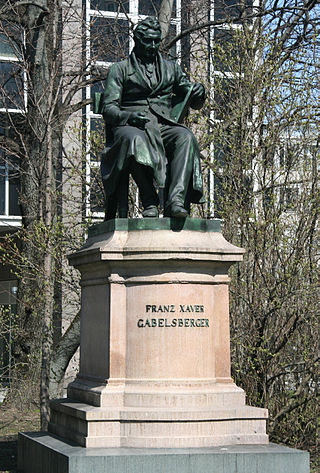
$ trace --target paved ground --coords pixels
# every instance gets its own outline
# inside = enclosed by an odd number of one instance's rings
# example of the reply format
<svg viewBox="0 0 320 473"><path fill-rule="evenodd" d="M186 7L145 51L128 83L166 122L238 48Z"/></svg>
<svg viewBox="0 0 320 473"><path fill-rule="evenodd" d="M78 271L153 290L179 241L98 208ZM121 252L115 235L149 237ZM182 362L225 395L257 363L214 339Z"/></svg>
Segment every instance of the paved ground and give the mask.
<svg viewBox="0 0 320 473"><path fill-rule="evenodd" d="M17 440L16 436L5 437L0 437L0 473L7 472L14 473L16 469L17 465Z"/></svg>

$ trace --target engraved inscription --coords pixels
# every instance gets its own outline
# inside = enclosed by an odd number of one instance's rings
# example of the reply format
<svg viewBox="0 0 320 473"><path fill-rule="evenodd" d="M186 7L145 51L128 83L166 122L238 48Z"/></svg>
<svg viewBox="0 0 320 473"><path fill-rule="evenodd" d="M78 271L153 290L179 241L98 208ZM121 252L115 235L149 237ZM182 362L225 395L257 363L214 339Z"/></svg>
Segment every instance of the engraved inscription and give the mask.
<svg viewBox="0 0 320 473"><path fill-rule="evenodd" d="M205 318L186 318L186 315L182 316L177 316L172 318L163 318L158 316L163 313L178 313L179 315L182 313L186 314L189 313L205 313L205 309L204 305L192 304L181 304L177 305L169 304L163 304L159 305L151 304L147 304L145 307L146 317L142 317L138 319L137 324L138 328L154 328L158 327L169 328L181 327L200 328L205 328L209 327L209 319Z"/></svg>

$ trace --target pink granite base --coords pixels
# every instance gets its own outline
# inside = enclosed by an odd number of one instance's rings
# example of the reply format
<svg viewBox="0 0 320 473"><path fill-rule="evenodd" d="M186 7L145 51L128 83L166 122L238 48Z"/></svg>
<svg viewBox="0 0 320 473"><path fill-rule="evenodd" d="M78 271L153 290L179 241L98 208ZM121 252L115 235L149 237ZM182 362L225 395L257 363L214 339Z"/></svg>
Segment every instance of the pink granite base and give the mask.
<svg viewBox="0 0 320 473"><path fill-rule="evenodd" d="M268 437L265 432L265 410L246 406L236 408L220 409L197 409L133 408L113 409L97 408L84 404L65 401L59 404L52 404L52 418L49 431L59 436L74 441L85 447L124 447L147 448L189 448L239 444L268 444Z"/></svg>
<svg viewBox="0 0 320 473"><path fill-rule="evenodd" d="M80 372L76 380L68 386L68 399L52 403L50 432L77 442L85 447L135 447L165 448L200 447L222 445L267 443L266 426L267 410L245 406L245 393L233 383L230 373L230 362L228 270L231 264L242 260L243 250L228 243L219 232L155 230L117 231L89 238L84 248L71 257L72 264L81 270L82 302Z"/></svg>

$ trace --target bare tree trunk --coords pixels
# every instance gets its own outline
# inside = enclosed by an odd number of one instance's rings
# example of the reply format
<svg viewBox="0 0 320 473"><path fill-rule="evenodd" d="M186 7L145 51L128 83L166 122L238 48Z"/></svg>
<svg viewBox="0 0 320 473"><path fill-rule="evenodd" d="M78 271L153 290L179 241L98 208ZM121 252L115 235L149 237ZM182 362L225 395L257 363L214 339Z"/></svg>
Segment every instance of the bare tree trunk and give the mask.
<svg viewBox="0 0 320 473"><path fill-rule="evenodd" d="M50 415L49 408L49 389L50 369L51 351L53 339L53 322L52 318L53 312L54 290L54 273L52 251L53 253L52 242L49 233L53 220L53 197L52 192L54 192L53 159L53 143L52 130L49 124L48 135L47 170L46 178L45 201L45 214L44 221L45 227L44 232L48 235L44 258L44 283L45 287L43 295L43 300L42 335L42 339L40 389L40 410L41 430L47 430Z"/></svg>
<svg viewBox="0 0 320 473"><path fill-rule="evenodd" d="M171 18L172 16L173 0L162 0L159 12L159 21L161 26L162 36L162 41L163 39L164 41L168 34Z"/></svg>
<svg viewBox="0 0 320 473"><path fill-rule="evenodd" d="M50 398L56 398L61 396L61 387L65 372L72 357L79 346L80 342L80 310L69 327L54 349L51 355L50 372L50 377L49 392Z"/></svg>
<svg viewBox="0 0 320 473"><path fill-rule="evenodd" d="M57 340L57 347L51 371L51 363L53 344L54 308L58 313L54 300L54 289L61 280L61 270L57 246L61 239L61 227L56 215L57 209L57 186L55 172L60 155L62 129L67 118L73 111L70 102L77 88L69 92L65 110L62 103L63 89L61 60L62 54L62 11L61 0L43 0L24 2L19 6L14 0L9 0L5 14L11 21L24 29L24 44L21 48L21 64L26 80L20 91L21 96L27 96L26 106L18 124L12 123L19 138L20 178L21 185L20 200L23 227L18 233L20 249L16 251L17 256L15 260L14 245L10 256L12 260L8 263L14 265L19 282L17 298L17 309L18 329L15 335L13 350L17 378L35 373L38 379L40 370L40 408L42 429L46 429L49 416L49 403L50 391L56 396L65 370L79 343L79 317L72 323L65 339ZM51 373L53 377L53 385L49 388ZM0 11L0 20L3 20L4 10ZM82 103L77 103L76 111Z"/></svg>

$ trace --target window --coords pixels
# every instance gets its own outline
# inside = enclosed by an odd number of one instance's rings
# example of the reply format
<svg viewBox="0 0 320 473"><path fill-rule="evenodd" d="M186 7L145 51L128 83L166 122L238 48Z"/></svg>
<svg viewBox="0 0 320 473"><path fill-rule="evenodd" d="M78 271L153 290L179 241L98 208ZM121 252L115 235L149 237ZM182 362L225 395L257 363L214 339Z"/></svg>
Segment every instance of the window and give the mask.
<svg viewBox="0 0 320 473"><path fill-rule="evenodd" d="M235 89L234 82L230 79L226 79L222 77L216 77L215 80L214 108L215 115L215 119L220 120L224 120L232 109L235 96Z"/></svg>
<svg viewBox="0 0 320 473"><path fill-rule="evenodd" d="M91 0L90 3L90 8L94 10L96 10L107 11L116 13L123 12L129 12L129 1L124 0L120 1L100 0Z"/></svg>
<svg viewBox="0 0 320 473"><path fill-rule="evenodd" d="M23 102L23 82L21 73L21 69L19 64L1 61L0 64L0 81L1 85L0 90L0 109L17 109L17 110L21 109Z"/></svg>
<svg viewBox="0 0 320 473"><path fill-rule="evenodd" d="M292 211L296 209L298 204L299 194L299 190L297 186L291 186L287 187L283 186L280 191L280 201L283 206L284 211Z"/></svg>
<svg viewBox="0 0 320 473"><path fill-rule="evenodd" d="M21 57L20 48L23 42L23 34L19 28L11 25L9 26L2 23L2 27L5 29L6 33L0 33L0 110L15 112L13 111L19 112L23 106L24 98L23 73L18 59Z"/></svg>
<svg viewBox="0 0 320 473"><path fill-rule="evenodd" d="M91 48L90 54L92 59L96 62L97 61L108 63L117 61L126 58L129 52L129 25L127 20L112 18L98 17L94 17L90 26Z"/></svg>
<svg viewBox="0 0 320 473"><path fill-rule="evenodd" d="M12 359L11 351L12 345L12 311L15 309L10 305L0 305L0 371L0 387L3 388L9 384L10 384Z"/></svg>
<svg viewBox="0 0 320 473"><path fill-rule="evenodd" d="M237 20L241 14L245 13L246 15L250 15L252 12L253 0L247 0L243 2L239 0L214 0L214 19L217 21L221 20L232 21L235 23L239 22Z"/></svg>
<svg viewBox="0 0 320 473"><path fill-rule="evenodd" d="M0 147L0 215L1 219L0 226L19 226L21 221L19 204L18 199L20 183L18 159L11 153L7 152L7 144L11 141L11 145L17 142L17 138L14 134L14 129L18 124L22 109L24 105L24 74L20 64L21 51L21 47L23 43L23 33L19 27L2 23L3 31L0 35Z"/></svg>
<svg viewBox="0 0 320 473"><path fill-rule="evenodd" d="M280 166L281 166L288 170L292 168L294 165L297 159L300 155L301 150L300 150L299 146L291 143L286 143L281 147L279 152Z"/></svg>
<svg viewBox="0 0 320 473"><path fill-rule="evenodd" d="M214 28L214 69L215 71L230 72L230 59L235 56L239 55L239 49L237 44L235 40L235 33L233 29L218 28Z"/></svg>
<svg viewBox="0 0 320 473"><path fill-rule="evenodd" d="M1 57L14 58L16 57L16 50L14 46L14 45L4 33L0 33L0 49Z"/></svg>
<svg viewBox="0 0 320 473"><path fill-rule="evenodd" d="M161 0L140 0L139 3L139 14L140 14L148 16L157 16L158 13L160 8ZM174 1L173 4L173 9L172 14L174 18L176 15L176 1Z"/></svg>
<svg viewBox="0 0 320 473"><path fill-rule="evenodd" d="M225 120L232 110L236 92L236 85L235 78L241 75L238 69L230 67L232 63L231 59L235 57L241 59L243 55L241 51L239 42L237 39L237 31L241 30L245 17L252 14L254 4L253 0L212 0L208 18L212 21L222 22L210 31L209 38L208 54L210 58L209 73L213 91L211 97L212 105L210 117L212 121L220 122ZM208 204L208 215L220 217L222 207L218 203L214 209L213 200L217 201L221 185L219 179L213 174L213 170L209 169L208 181L211 183ZM218 167L223 166L224 154L227 150L222 150L219 144L211 144L210 160ZM252 25L252 19L248 18L245 23Z"/></svg>
<svg viewBox="0 0 320 473"><path fill-rule="evenodd" d="M19 206L18 197L19 188L20 184L18 163L16 158L6 155L4 151L0 149L0 216L19 216L21 215Z"/></svg>
<svg viewBox="0 0 320 473"><path fill-rule="evenodd" d="M10 382L11 375L12 355L11 351L12 349L12 342L16 321L16 303L17 281L12 280L10 281L0 281L0 387L6 387Z"/></svg>
<svg viewBox="0 0 320 473"><path fill-rule="evenodd" d="M91 167L90 179L91 183L91 188L90 211L93 213L103 213L104 209L104 197L103 186L100 173L100 167Z"/></svg>

